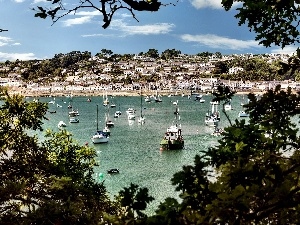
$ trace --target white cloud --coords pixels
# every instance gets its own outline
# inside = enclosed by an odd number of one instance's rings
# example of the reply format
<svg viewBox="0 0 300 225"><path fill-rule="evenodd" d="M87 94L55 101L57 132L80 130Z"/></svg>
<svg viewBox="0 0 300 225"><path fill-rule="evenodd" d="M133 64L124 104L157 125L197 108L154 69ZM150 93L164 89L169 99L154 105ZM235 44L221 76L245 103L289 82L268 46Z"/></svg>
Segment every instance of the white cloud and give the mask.
<svg viewBox="0 0 300 225"><path fill-rule="evenodd" d="M1 36L0 37L0 47L3 46L9 45L12 41L12 39L7 37Z"/></svg>
<svg viewBox="0 0 300 225"><path fill-rule="evenodd" d="M170 32L175 26L174 24L166 23L146 24L148 25L133 26L129 25L121 20L116 20L118 19L114 20L113 20L110 26L110 28L114 30L118 30L123 32L125 36L130 35L152 35L165 34Z"/></svg>
<svg viewBox="0 0 300 225"><path fill-rule="evenodd" d="M225 37L214 35L213 34L197 35L196 35L185 34L180 37L183 41L188 42L195 42L200 45L210 47L210 48L221 49L241 50L253 48L258 48L260 47L257 41L252 40L248 40L244 41L244 40L233 39Z"/></svg>
<svg viewBox="0 0 300 225"><path fill-rule="evenodd" d="M47 0L34 0L33 3L34 4L36 4L42 2L47 2Z"/></svg>
<svg viewBox="0 0 300 225"><path fill-rule="evenodd" d="M21 3L25 1L26 0L13 0L17 3Z"/></svg>
<svg viewBox="0 0 300 225"><path fill-rule="evenodd" d="M300 46L286 46L284 49L280 48L279 47L272 50L271 52L274 53L288 54L295 53L297 48Z"/></svg>
<svg viewBox="0 0 300 225"><path fill-rule="evenodd" d="M7 60L12 61L19 59L20 60L32 60L37 58L35 57L34 53L6 53L0 52L0 61L2 61L2 62Z"/></svg>
<svg viewBox="0 0 300 225"><path fill-rule="evenodd" d="M223 0L190 0L191 4L197 9L204 8L213 8L218 9L222 8L222 6L221 1Z"/></svg>
<svg viewBox="0 0 300 225"><path fill-rule="evenodd" d="M100 12L95 10L96 11L81 11L76 13L76 16L97 16L102 15Z"/></svg>
<svg viewBox="0 0 300 225"><path fill-rule="evenodd" d="M222 0L190 0L191 4L197 9L206 8L221 9L223 8L222 3L221 5ZM234 2L232 7L234 8L235 7L240 4L242 4L238 2Z"/></svg>
<svg viewBox="0 0 300 225"><path fill-rule="evenodd" d="M81 35L81 37L114 37L114 35L112 34L84 34L86 35Z"/></svg>
<svg viewBox="0 0 300 225"><path fill-rule="evenodd" d="M70 26L83 24L91 22L91 18L93 17L90 16L85 16L81 17L72 19L68 19L64 21L63 22L64 26L68 26L66 27Z"/></svg>

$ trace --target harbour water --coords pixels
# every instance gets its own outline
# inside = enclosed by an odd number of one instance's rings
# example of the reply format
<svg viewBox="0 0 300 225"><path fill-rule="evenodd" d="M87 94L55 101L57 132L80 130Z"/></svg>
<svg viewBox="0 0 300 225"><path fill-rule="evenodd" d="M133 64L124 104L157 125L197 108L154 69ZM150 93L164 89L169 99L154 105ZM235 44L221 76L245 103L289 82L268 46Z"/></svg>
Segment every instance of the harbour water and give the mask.
<svg viewBox="0 0 300 225"><path fill-rule="evenodd" d="M211 95L204 95L205 103L196 102L194 95L190 99L186 96L173 96L171 97L163 96L161 104L153 102L149 103L142 101L142 108L140 97L109 97L109 100L116 104L116 108L108 108L102 105L103 101L102 97L90 97L91 102L87 101L87 97L73 97L72 100L73 109L78 109L80 123L69 123L68 113L70 109L68 109L70 98L64 97L56 97L54 104L49 104L49 111L56 111L56 113L47 113L48 120L43 125L45 129L51 129L58 132L57 124L62 120L67 124L66 129L73 134L73 138L81 144L88 144L96 149L99 167L95 168L95 179L100 181L99 174L103 174L104 183L111 196L116 195L122 188L127 187L132 183L149 188L149 194L156 199L149 205L147 213L151 214L166 197L173 197L178 198L178 193L175 192L175 187L171 185L171 179L175 173L181 170L183 165L192 165L194 161L194 156L217 144L217 137L212 136L213 128L207 127L204 122L205 114L210 108ZM170 151L160 151L159 144L166 130L172 123L175 117L174 112L175 108L174 101L178 101L178 105L180 116L180 122L185 142L185 147L183 150ZM90 139L96 129L96 109L97 103L99 106L99 129L104 128L105 114L108 111L111 120L113 120L115 125L111 130L111 135L107 144L100 144L94 145ZM139 117L141 108L146 119L144 124L138 124L137 119L131 122L127 118L126 111L129 107L136 109L137 118ZM241 96L237 96L232 100L233 110L227 112L232 120L238 118L238 113L242 108L240 105ZM229 124L224 115L221 114L221 121L219 127L223 128ZM120 174L107 174L107 170L112 168L119 168ZM123 114L118 118L112 118L116 110L120 110ZM38 100L44 102L48 102L55 99L43 97ZM61 106L57 108L57 103Z"/></svg>

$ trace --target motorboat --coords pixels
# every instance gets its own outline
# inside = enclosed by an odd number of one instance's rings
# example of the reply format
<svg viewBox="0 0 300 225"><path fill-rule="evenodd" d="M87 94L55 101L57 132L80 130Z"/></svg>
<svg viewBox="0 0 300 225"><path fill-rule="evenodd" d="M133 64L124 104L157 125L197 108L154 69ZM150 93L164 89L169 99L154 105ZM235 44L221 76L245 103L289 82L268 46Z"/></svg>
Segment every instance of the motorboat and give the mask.
<svg viewBox="0 0 300 225"><path fill-rule="evenodd" d="M110 127L114 127L114 122L111 120L107 120L106 122L106 126L110 128Z"/></svg>
<svg viewBox="0 0 300 225"><path fill-rule="evenodd" d="M104 131L102 132L108 136L110 136L111 132L109 128L106 126L105 126L103 130Z"/></svg>
<svg viewBox="0 0 300 225"><path fill-rule="evenodd" d="M224 108L226 112L227 111L233 110L232 109L232 105L230 104L225 104Z"/></svg>
<svg viewBox="0 0 300 225"><path fill-rule="evenodd" d="M69 116L72 117L79 116L79 111L77 110L73 110L69 112Z"/></svg>
<svg viewBox="0 0 300 225"><path fill-rule="evenodd" d="M69 116L69 122L72 123L79 123L79 119L75 116L71 116L70 118Z"/></svg>
<svg viewBox="0 0 300 225"><path fill-rule="evenodd" d="M62 122L64 121L59 121L58 126L57 124L58 128L62 128L67 126L66 123Z"/></svg>
<svg viewBox="0 0 300 225"><path fill-rule="evenodd" d="M128 120L135 120L136 116L135 117L135 113L131 113L129 114L128 115Z"/></svg>
<svg viewBox="0 0 300 225"><path fill-rule="evenodd" d="M151 98L148 96L146 96L144 100L146 101L144 102L151 102Z"/></svg>
<svg viewBox="0 0 300 225"><path fill-rule="evenodd" d="M127 114L134 114L135 113L135 109L131 108L128 108L126 111Z"/></svg>
<svg viewBox="0 0 300 225"><path fill-rule="evenodd" d="M115 168L114 168L107 170L107 173L110 174L118 174L119 173L119 169Z"/></svg>
<svg viewBox="0 0 300 225"><path fill-rule="evenodd" d="M249 117L249 114L244 111L240 111L238 115L240 117Z"/></svg>

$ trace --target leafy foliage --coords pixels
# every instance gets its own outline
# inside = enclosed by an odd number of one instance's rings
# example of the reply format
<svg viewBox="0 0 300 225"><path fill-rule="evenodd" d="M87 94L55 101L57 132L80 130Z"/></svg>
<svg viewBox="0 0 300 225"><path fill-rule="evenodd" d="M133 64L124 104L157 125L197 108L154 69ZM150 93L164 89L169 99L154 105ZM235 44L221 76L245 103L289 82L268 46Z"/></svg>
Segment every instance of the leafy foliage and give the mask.
<svg viewBox="0 0 300 225"><path fill-rule="evenodd" d="M115 214L117 208L110 201L106 193L106 189L102 183L96 183L92 177L95 164L95 151L91 148L87 146L80 146L73 141L70 134L63 131L57 134L47 131L45 142L39 143L37 137L26 134L30 130L42 131L42 121L47 110L47 104L38 102L28 102L24 101L22 96L17 95L9 96L5 90L1 93L6 98L0 109L0 172L1 176L0 183L0 209L1 213L0 220L0 224L97 224L100 220L104 212L112 214Z"/></svg>
<svg viewBox="0 0 300 225"><path fill-rule="evenodd" d="M113 16L118 10L123 9L128 10L135 19L134 11L152 11L150 12L158 11L162 5L161 1L153 0L144 1L126 0L117 1L111 0L94 1L88 0L79 1L78 5L70 9L66 9L64 3L63 5L63 0L49 0L54 7L50 8L38 6L32 10L36 11L35 17L39 17L44 19L50 17L54 23L63 17L72 13L76 13L79 10L83 8L88 8L99 11L103 16L103 21L104 23L102 27L105 29L110 25ZM60 11L63 14L59 14Z"/></svg>

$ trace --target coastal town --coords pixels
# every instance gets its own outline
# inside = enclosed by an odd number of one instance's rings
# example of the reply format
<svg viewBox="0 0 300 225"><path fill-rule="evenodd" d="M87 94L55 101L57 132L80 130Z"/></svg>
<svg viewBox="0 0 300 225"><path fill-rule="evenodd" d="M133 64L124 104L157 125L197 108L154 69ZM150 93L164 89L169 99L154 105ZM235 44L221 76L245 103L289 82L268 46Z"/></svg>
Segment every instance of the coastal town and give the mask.
<svg viewBox="0 0 300 225"><path fill-rule="evenodd" d="M280 84L282 89L290 87L294 90L300 90L300 82L293 80L260 80L238 79L236 80L224 79L215 71L219 62L226 62L238 58L244 60L250 60L253 58L258 57L270 64L276 62L287 62L291 55L287 54L267 54L256 56L251 54L245 55L230 55L224 56L220 54L212 54L204 59L198 56L194 56L179 54L171 59L154 58L140 54L134 55L129 60L110 60L111 55L103 55L90 56L88 60L76 62L77 69L71 71L67 68L62 68L63 80L59 75L48 80L49 74L34 80L24 80L23 75L29 68L21 66L22 62L14 62L13 68L8 61L0 64L0 71L2 75L0 79L0 86L7 86L10 93L17 93L27 96L62 96L71 94L84 96L97 95L101 95L105 92L114 95L139 95L141 89L146 94L151 94L158 91L161 95L180 94L188 94L194 92L206 93L211 92L218 85L228 86L233 90L239 92L263 92ZM243 66L231 66L226 73L230 75L245 72ZM92 69L86 69L83 65L87 62L94 64ZM35 64L41 64L47 60L36 60ZM155 80L146 79L152 76L156 78ZM82 53L75 52L77 55ZM93 72L97 69L97 73Z"/></svg>

